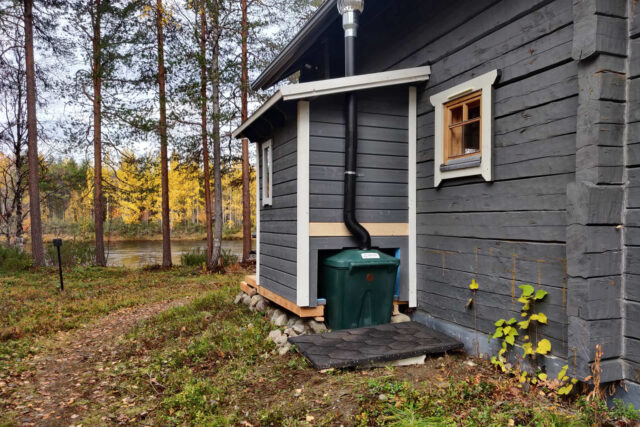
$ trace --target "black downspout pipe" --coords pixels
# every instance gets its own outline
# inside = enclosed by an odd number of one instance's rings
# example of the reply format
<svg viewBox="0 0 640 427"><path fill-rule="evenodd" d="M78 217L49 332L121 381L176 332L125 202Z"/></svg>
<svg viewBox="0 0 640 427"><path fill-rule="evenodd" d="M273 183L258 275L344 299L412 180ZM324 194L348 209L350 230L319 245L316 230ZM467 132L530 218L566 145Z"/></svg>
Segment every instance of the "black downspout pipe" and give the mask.
<svg viewBox="0 0 640 427"><path fill-rule="evenodd" d="M371 249L371 238L369 232L356 220L356 192L357 170L357 152L358 134L357 129L358 125L357 114L357 97L355 92L349 92L346 96L346 112L345 116L346 126L344 193L343 219L347 228L356 240L360 249L365 250ZM345 36L345 73L346 77L355 75L355 36ZM357 18L357 11L355 14Z"/></svg>

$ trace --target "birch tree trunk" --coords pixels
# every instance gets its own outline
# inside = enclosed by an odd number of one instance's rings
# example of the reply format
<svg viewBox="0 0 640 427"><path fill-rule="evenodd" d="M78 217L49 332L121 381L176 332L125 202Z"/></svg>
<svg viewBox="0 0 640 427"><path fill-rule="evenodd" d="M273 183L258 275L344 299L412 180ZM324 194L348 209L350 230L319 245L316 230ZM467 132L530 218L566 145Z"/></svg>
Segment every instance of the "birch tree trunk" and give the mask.
<svg viewBox="0 0 640 427"><path fill-rule="evenodd" d="M166 109L166 75L164 61L164 50L163 19L164 12L162 0L156 0L156 25L157 35L158 69L159 104L160 108L159 130L161 146L160 152L161 172L162 220L162 244L163 256L162 267L169 267L172 265L171 254L170 229L169 197L168 162L167 147L168 143Z"/></svg>
<svg viewBox="0 0 640 427"><path fill-rule="evenodd" d="M212 264L217 267L220 265L223 225L222 194L221 177L221 161L220 114L220 89L219 60L220 50L219 43L221 30L219 24L219 7L216 0L214 3L214 9L210 17L211 23L212 63L211 67L212 99L213 130L214 160L214 222L215 220Z"/></svg>
<svg viewBox="0 0 640 427"><path fill-rule="evenodd" d="M27 137L28 143L29 193L29 198L31 226L31 243L34 266L40 267L45 265L44 247L42 237L42 229L39 190L39 161L38 157L36 103L36 89L33 32L33 0L24 0L25 51L27 98L27 125L28 133Z"/></svg>
<svg viewBox="0 0 640 427"><path fill-rule="evenodd" d="M91 9L92 13L91 17L93 30L92 45L93 60L92 65L93 103L93 115L94 127L93 131L94 147L94 217L95 235L96 265L101 266L106 266L106 262L104 248L104 219L102 165L102 135L101 131L102 119L102 101L101 97L102 89L101 22L101 0L95 0Z"/></svg>

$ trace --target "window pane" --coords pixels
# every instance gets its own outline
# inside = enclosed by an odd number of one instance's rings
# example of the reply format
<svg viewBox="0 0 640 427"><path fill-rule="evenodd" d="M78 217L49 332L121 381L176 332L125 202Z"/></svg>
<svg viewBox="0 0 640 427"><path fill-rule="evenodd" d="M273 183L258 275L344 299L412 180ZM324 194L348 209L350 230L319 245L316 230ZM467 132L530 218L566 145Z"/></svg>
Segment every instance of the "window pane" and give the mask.
<svg viewBox="0 0 640 427"><path fill-rule="evenodd" d="M451 109L451 124L454 124L459 123L463 121L463 108L464 107L460 106Z"/></svg>
<svg viewBox="0 0 640 427"><path fill-rule="evenodd" d="M458 126L450 129L450 141L449 156L458 156L462 154L462 133L463 126Z"/></svg>
<svg viewBox="0 0 640 427"><path fill-rule="evenodd" d="M265 191L266 198L270 198L271 196L270 192L271 188L271 151L270 147L266 147L264 151L265 165L265 175L264 179Z"/></svg>
<svg viewBox="0 0 640 427"><path fill-rule="evenodd" d="M468 120L474 119L480 117L480 102L481 101L477 100L468 104Z"/></svg>
<svg viewBox="0 0 640 427"><path fill-rule="evenodd" d="M463 136L462 149L463 150L461 154L471 154L480 151L480 122L479 121L462 126L464 129L462 133ZM471 114L471 109L469 111Z"/></svg>

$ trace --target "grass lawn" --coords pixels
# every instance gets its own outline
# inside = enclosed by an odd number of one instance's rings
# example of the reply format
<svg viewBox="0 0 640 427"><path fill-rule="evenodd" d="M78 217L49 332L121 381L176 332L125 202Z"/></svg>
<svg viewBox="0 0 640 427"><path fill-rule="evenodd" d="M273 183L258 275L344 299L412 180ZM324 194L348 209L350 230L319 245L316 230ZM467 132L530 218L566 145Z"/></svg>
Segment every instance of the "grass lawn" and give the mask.
<svg viewBox="0 0 640 427"><path fill-rule="evenodd" d="M41 425L378 425L383 424L405 426L502 425L582 426L600 423L612 418L631 419L638 414L624 407L608 410L600 403L577 399L572 404L534 389L523 393L513 378L502 376L488 363L459 354L429 359L424 366L319 372L311 369L304 358L293 352L282 357L273 354L274 346L265 339L272 327L260 313L250 312L245 306L232 304L240 275L206 275L185 268L166 271L150 271L90 268L67 271L64 295L55 290L56 272L52 270L13 274L0 278L0 426L35 423Z"/></svg>

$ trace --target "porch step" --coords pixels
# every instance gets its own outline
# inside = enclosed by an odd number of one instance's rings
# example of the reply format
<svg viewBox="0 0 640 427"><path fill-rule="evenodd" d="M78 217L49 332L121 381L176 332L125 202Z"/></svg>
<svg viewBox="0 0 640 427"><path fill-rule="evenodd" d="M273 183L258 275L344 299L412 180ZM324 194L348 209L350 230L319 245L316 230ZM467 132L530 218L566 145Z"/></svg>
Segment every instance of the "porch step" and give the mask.
<svg viewBox="0 0 640 427"><path fill-rule="evenodd" d="M379 363L406 359L423 355L438 354L463 348L463 343L445 335L417 322L399 323L336 331L323 334L307 335L289 338L289 342L297 346L298 350L311 361L315 369L343 368L361 366L367 366Z"/></svg>

